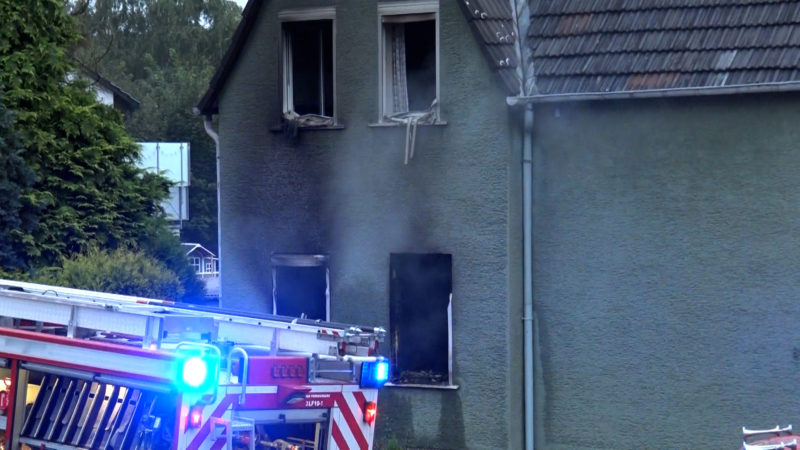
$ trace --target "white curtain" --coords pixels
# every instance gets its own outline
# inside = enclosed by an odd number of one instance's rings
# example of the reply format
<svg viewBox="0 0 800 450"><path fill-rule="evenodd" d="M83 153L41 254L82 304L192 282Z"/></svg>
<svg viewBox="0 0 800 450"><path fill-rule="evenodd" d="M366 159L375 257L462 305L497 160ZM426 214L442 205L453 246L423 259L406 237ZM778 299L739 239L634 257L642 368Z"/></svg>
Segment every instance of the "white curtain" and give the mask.
<svg viewBox="0 0 800 450"><path fill-rule="evenodd" d="M409 112L408 97L406 67L405 25L401 23L390 25L390 37L392 77L392 113Z"/></svg>
<svg viewBox="0 0 800 450"><path fill-rule="evenodd" d="M294 112L293 89L294 89L293 74L293 57L292 59L293 45L292 38L290 32L284 32L284 64L283 68L284 74L284 113Z"/></svg>

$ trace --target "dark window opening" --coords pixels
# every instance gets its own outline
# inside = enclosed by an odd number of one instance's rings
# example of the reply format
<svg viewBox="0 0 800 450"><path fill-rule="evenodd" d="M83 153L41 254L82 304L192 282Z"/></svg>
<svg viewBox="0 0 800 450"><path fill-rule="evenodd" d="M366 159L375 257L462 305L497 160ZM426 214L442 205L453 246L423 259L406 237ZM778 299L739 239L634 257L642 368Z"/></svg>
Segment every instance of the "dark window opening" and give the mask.
<svg viewBox="0 0 800 450"><path fill-rule="evenodd" d="M273 281L273 314L316 320L328 320L329 302L329 281L327 259L324 255L275 255L271 258Z"/></svg>
<svg viewBox="0 0 800 450"><path fill-rule="evenodd" d="M293 22L284 23L285 34L288 45L284 63L286 67L285 74L286 92L285 107L286 111L292 111L299 115L312 114L333 117L333 58L332 20L319 20L317 21Z"/></svg>
<svg viewBox="0 0 800 450"><path fill-rule="evenodd" d="M409 111L423 111L429 109L436 96L436 69L435 34L435 21L428 21L404 23L405 29L406 51L406 69Z"/></svg>
<svg viewBox="0 0 800 450"><path fill-rule="evenodd" d="M449 310L452 287L452 256L447 254L391 254L390 259L390 317L392 356L392 382L400 384L450 384L450 314Z"/></svg>
<svg viewBox="0 0 800 450"><path fill-rule="evenodd" d="M437 96L436 20L422 20L412 15L410 16L384 16L385 56L385 116L399 113L430 111Z"/></svg>

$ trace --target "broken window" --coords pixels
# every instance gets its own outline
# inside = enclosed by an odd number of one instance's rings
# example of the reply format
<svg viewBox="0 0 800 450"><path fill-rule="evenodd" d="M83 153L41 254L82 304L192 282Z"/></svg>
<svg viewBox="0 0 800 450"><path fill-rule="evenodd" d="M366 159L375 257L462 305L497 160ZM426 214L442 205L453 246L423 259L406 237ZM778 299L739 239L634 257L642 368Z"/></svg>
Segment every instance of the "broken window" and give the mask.
<svg viewBox="0 0 800 450"><path fill-rule="evenodd" d="M329 275L326 255L276 254L271 257L273 289L273 314L316 320L329 320Z"/></svg>
<svg viewBox="0 0 800 450"><path fill-rule="evenodd" d="M447 254L391 254L390 259L390 316L392 359L392 383L401 384L452 385L451 355L452 339L451 328L452 256Z"/></svg>
<svg viewBox="0 0 800 450"><path fill-rule="evenodd" d="M385 13L381 15L382 29L382 44L381 117L385 119L406 123L409 118L418 123L431 123L438 117L438 89L439 83L438 70L437 13L433 11L413 14L393 14Z"/></svg>
<svg viewBox="0 0 800 450"><path fill-rule="evenodd" d="M333 125L334 107L333 20L309 20L283 22L284 45L283 50L283 99L283 113L285 119L296 122L298 126L320 126Z"/></svg>

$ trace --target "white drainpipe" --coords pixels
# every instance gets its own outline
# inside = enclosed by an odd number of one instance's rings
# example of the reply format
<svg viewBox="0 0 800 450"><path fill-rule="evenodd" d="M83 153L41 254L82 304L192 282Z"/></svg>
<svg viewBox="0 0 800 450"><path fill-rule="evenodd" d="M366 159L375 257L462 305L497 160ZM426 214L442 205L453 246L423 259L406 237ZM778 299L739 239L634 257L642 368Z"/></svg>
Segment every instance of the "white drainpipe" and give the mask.
<svg viewBox="0 0 800 450"><path fill-rule="evenodd" d="M222 253L221 230L221 220L220 183L220 146L218 133L213 130L212 119L212 115L206 115L204 118L204 128L206 132L212 139L215 143L216 180L217 214L217 236L218 240L217 253L220 277L219 297L221 304L222 294L221 271Z"/></svg>
<svg viewBox="0 0 800 450"><path fill-rule="evenodd" d="M523 314L524 356L524 412L525 450L533 450L535 441L534 430L534 333L533 326L534 322L533 305L533 274L532 187L533 168L532 164L532 145L534 116L532 104L525 104L524 116L522 172L523 192L523 274L524 288L523 292L524 304Z"/></svg>

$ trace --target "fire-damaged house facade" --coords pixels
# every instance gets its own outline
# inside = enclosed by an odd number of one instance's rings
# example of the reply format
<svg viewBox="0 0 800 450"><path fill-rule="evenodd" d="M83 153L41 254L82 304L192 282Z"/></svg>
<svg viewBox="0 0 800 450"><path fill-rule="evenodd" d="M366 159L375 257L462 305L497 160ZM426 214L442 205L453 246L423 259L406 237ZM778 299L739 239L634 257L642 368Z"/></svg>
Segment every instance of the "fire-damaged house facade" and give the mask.
<svg viewBox="0 0 800 450"><path fill-rule="evenodd" d="M376 441L420 448L548 448L684 448L695 444L730 449L740 444L741 426L764 427L797 420L800 395L792 386L800 366L800 332L794 325L800 303L800 1L642 0L599 1L415 0L380 2L369 0L250 0L229 51L198 107L219 148L222 306L389 327L382 353L392 360L392 383L382 390ZM218 137L210 124L218 116Z"/></svg>

